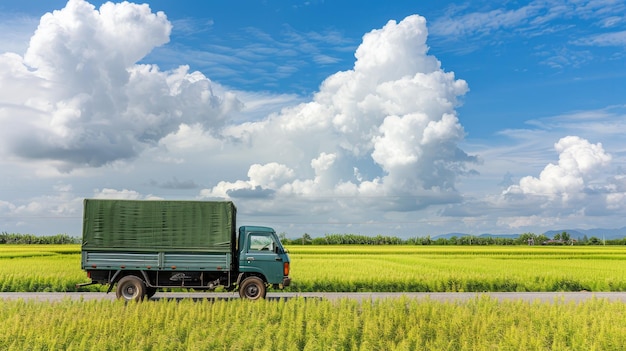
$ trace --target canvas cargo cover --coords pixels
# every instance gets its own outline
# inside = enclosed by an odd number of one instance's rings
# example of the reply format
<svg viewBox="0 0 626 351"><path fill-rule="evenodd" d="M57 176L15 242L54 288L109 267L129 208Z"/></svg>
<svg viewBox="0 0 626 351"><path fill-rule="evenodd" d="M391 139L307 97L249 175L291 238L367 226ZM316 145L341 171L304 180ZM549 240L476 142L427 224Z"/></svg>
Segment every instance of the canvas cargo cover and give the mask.
<svg viewBox="0 0 626 351"><path fill-rule="evenodd" d="M83 250L108 250L143 251L158 250L179 251L230 252L235 242L236 208L232 202L228 201L217 202L207 201L122 200L85 199L83 219Z"/></svg>

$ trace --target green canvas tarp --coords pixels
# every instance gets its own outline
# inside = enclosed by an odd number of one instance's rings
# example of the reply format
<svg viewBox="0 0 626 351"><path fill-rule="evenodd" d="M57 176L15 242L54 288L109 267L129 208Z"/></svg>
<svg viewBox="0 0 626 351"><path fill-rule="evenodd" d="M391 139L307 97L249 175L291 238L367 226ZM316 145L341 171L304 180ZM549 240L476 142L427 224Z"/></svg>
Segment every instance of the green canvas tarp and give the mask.
<svg viewBox="0 0 626 351"><path fill-rule="evenodd" d="M122 200L85 199L83 221L83 250L109 250L142 251L157 250L180 251L231 252L236 228L236 208L232 202L228 201L215 202L209 201Z"/></svg>

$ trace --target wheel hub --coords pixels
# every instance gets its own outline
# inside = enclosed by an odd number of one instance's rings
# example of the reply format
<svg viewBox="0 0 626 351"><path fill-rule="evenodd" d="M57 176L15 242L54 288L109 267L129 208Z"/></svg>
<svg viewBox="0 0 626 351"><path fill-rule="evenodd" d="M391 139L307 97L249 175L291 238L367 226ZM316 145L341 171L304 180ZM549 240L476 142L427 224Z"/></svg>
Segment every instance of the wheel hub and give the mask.
<svg viewBox="0 0 626 351"><path fill-rule="evenodd" d="M247 295L251 297L254 297L258 295L259 291L258 287L254 286L249 286L247 290Z"/></svg>
<svg viewBox="0 0 626 351"><path fill-rule="evenodd" d="M134 286L130 285L131 286L127 286L124 290L124 294L126 296L124 297L131 298L135 297L136 293L136 290Z"/></svg>

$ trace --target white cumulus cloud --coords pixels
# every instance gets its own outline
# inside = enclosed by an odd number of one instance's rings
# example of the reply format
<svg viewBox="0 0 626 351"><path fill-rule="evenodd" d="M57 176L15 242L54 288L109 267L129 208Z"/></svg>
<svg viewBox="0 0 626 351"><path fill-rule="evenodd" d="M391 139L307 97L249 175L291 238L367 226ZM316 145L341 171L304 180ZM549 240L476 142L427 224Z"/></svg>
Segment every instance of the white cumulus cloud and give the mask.
<svg viewBox="0 0 626 351"><path fill-rule="evenodd" d="M530 176L523 177L518 184L510 186L504 193L509 194L519 194L545 196L552 199L559 198L565 201L575 198L579 198L583 195L583 191L588 185L589 179L602 168L608 165L612 157L604 151L601 143L593 144L586 140L576 136L570 136L560 139L554 146L559 155L559 164L549 164L543 169L538 178Z"/></svg>
<svg viewBox="0 0 626 351"><path fill-rule="evenodd" d="M0 152L27 160L49 161L61 170L68 171L81 167L97 167L120 160L136 158L145 148L152 146L167 135L178 130L181 123L202 125L206 130L214 130L222 125L228 113L241 107L234 94L215 95L212 81L199 72L190 72L186 65L172 71L163 72L155 65L136 64L154 48L168 42L171 26L164 13L152 13L148 5L138 5L126 2L118 4L105 3L98 9L83 0L70 0L64 8L44 15L23 57L15 53L3 53L0 58Z"/></svg>
<svg viewBox="0 0 626 351"><path fill-rule="evenodd" d="M457 179L475 159L459 149L457 145L465 135L455 110L460 104L459 98L468 91L467 82L455 79L454 73L442 71L438 59L428 54L426 23L424 17L413 15L399 22L389 21L384 27L365 34L355 54L356 60L353 69L337 73L327 78L311 101L286 109L262 121L245 124L230 129L231 137L250 146L250 153L268 161L264 166L252 165L248 173L248 179L221 182L211 189L205 189L203 195L209 197L226 194L237 195L242 188L255 189L289 197L299 196L307 198L328 197L335 193L353 197L359 203L359 197L384 197L385 206L409 210L418 206L427 206L431 200L437 203L457 201L455 186ZM402 197L402 206L397 206L400 195L410 197ZM268 181L275 177L283 182ZM276 172L271 177L267 172Z"/></svg>

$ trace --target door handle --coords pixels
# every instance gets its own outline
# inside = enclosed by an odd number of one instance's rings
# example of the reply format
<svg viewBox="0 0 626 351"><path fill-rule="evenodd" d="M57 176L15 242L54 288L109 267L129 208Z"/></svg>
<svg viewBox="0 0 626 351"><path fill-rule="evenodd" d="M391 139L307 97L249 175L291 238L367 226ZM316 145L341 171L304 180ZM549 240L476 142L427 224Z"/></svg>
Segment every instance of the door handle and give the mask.
<svg viewBox="0 0 626 351"><path fill-rule="evenodd" d="M278 261L282 261L282 257L276 257L275 260Z"/></svg>
<svg viewBox="0 0 626 351"><path fill-rule="evenodd" d="M254 261L255 260L254 257L247 257L246 260L249 261Z"/></svg>

